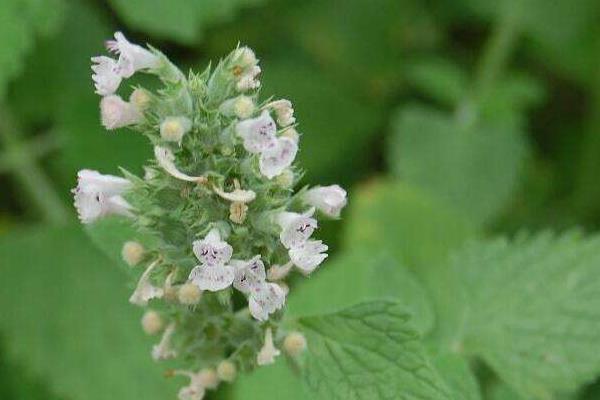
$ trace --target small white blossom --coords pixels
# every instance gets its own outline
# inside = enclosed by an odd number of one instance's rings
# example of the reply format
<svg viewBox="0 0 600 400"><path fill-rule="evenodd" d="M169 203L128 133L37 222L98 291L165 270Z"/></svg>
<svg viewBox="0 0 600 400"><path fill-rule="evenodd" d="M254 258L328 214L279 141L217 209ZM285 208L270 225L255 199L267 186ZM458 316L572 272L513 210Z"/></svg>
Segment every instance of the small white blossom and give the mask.
<svg viewBox="0 0 600 400"><path fill-rule="evenodd" d="M329 186L317 186L307 191L303 197L303 200L308 204L315 207L329 217L338 218L342 209L347 204L346 191L338 185L331 185Z"/></svg>
<svg viewBox="0 0 600 400"><path fill-rule="evenodd" d="M153 346L152 351L152 358L156 361L172 358L176 356L176 351L172 347L171 343L171 339L175 331L175 323L172 322L167 326L159 343Z"/></svg>
<svg viewBox="0 0 600 400"><path fill-rule="evenodd" d="M139 123L143 120L143 115L136 106L124 100L119 95L109 95L104 97L103 97L100 103L101 119L102 125L109 130L120 128Z"/></svg>
<svg viewBox="0 0 600 400"><path fill-rule="evenodd" d="M192 122L189 118L182 116L168 116L161 122L160 129L161 138L166 141L172 142L181 143L183 136L191 130L192 126Z"/></svg>
<svg viewBox="0 0 600 400"><path fill-rule="evenodd" d="M274 144L261 153L259 161L259 169L263 175L270 179L283 173L293 162L296 156L298 149L297 143L291 139L286 137L279 137Z"/></svg>
<svg viewBox="0 0 600 400"><path fill-rule="evenodd" d="M148 301L154 298L161 298L164 292L162 288L157 287L152 284L150 280L150 275L152 271L158 264L158 260L150 264L150 265L144 272L140 278L137 285L135 290L129 299L129 302L136 305L143 306L147 305Z"/></svg>
<svg viewBox="0 0 600 400"><path fill-rule="evenodd" d="M244 148L251 153L260 153L276 145L277 138L275 137L277 127L275 123L267 111L263 111L263 113L258 117L241 121L236 124L236 134L243 139Z"/></svg>
<svg viewBox="0 0 600 400"><path fill-rule="evenodd" d="M253 50L248 47L240 47L234 51L233 57L236 62L240 67L240 68L245 69L250 68L258 64L258 61L255 54Z"/></svg>
<svg viewBox="0 0 600 400"><path fill-rule="evenodd" d="M221 239L218 229L214 228L207 235L203 240L198 240L193 242L193 252L202 264L194 267L189 276L189 280L198 286L202 290L216 291L224 289L232 284L235 276L234 267L225 264L229 262L232 255L232 247L226 242Z"/></svg>
<svg viewBox="0 0 600 400"><path fill-rule="evenodd" d="M290 101L285 99L281 99L269 103L264 107L270 108L274 110L277 118L277 122L280 126L285 127L294 124L296 120L293 115L294 115L294 110Z"/></svg>
<svg viewBox="0 0 600 400"><path fill-rule="evenodd" d="M283 245L287 248L296 247L308 240L318 226L317 220L311 217L316 209L313 208L302 214L284 211L277 214L276 221L281 228L280 239Z"/></svg>
<svg viewBox="0 0 600 400"><path fill-rule="evenodd" d="M82 170L78 172L78 186L71 191L74 195L74 203L77 210L79 218L83 224L91 223L100 218L111 214L127 216L131 216L131 207L120 195L130 188L131 183L126 179L110 175L104 175L92 170Z"/></svg>
<svg viewBox="0 0 600 400"><path fill-rule="evenodd" d="M114 36L115 40L110 40L106 42L106 46L109 51L119 55L118 64L119 73L124 78L129 78L137 71L144 69L149 69L156 68L159 63L159 58L150 51L138 45L130 43L121 32L115 32Z"/></svg>
<svg viewBox="0 0 600 400"><path fill-rule="evenodd" d="M249 311L254 318L260 321L267 320L270 314L283 307L285 300L285 292L277 284L266 282L266 276L264 264L258 255L248 261L234 260L232 262L236 267L236 275L233 283L234 287L249 296Z"/></svg>
<svg viewBox="0 0 600 400"><path fill-rule="evenodd" d="M180 389L178 396L179 400L202 400L205 395L205 391L206 387L202 383L199 376L199 373L195 373L188 371L184 371L178 370L173 372L175 373L173 374L187 376L190 380L190 384Z"/></svg>
<svg viewBox="0 0 600 400"><path fill-rule="evenodd" d="M237 188L230 192L225 192L219 188L215 186L213 188L214 192L222 198L229 201L233 202L246 203L252 202L256 197L256 193L251 190L244 190Z"/></svg>
<svg viewBox="0 0 600 400"><path fill-rule="evenodd" d="M247 71L241 74L237 82L236 87L238 91L243 92L259 88L261 84L257 77L261 72L261 68L257 65L247 69Z"/></svg>
<svg viewBox="0 0 600 400"><path fill-rule="evenodd" d="M310 273L325 260L329 256L325 253L329 247L319 240L310 240L292 247L289 250L289 255L292 262L301 270L306 274Z"/></svg>
<svg viewBox="0 0 600 400"><path fill-rule="evenodd" d="M291 261L286 264L281 266L279 265L274 265L268 270L267 275L268 279L272 281L278 281L286 278L290 271L293 266L293 264Z"/></svg>
<svg viewBox="0 0 600 400"><path fill-rule="evenodd" d="M257 364L260 366L268 365L275 362L275 357L280 356L280 351L274 346L271 328L266 328L265 335L264 344L257 356Z"/></svg>
<svg viewBox="0 0 600 400"><path fill-rule="evenodd" d="M179 171L175 165L175 157L171 150L165 147L155 146L154 151L155 157L160 167L164 169L167 173L176 178L182 180L191 182L202 183L206 181L206 178L202 176L191 176Z"/></svg>
<svg viewBox="0 0 600 400"><path fill-rule="evenodd" d="M230 117L235 116L241 119L246 119L252 116L255 110L255 106L254 102L252 98L247 96L242 95L235 98L224 101L219 108L220 112L225 115Z"/></svg>
<svg viewBox="0 0 600 400"><path fill-rule="evenodd" d="M117 63L114 59L104 56L91 57L93 63L91 68L93 72L92 76L95 86L97 95L105 96L114 94L118 88L122 80Z"/></svg>

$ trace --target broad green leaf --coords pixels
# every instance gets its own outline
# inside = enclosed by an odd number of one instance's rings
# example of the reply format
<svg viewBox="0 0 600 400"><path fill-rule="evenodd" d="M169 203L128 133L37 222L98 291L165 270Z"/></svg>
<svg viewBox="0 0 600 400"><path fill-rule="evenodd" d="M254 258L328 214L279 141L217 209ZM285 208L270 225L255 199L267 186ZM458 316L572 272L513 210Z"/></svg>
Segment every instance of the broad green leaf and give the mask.
<svg viewBox="0 0 600 400"><path fill-rule="evenodd" d="M431 357L431 361L433 365L444 378L454 395L454 398L464 400L481 400L481 395L478 381L471 368L467 359L455 353L440 353Z"/></svg>
<svg viewBox="0 0 600 400"><path fill-rule="evenodd" d="M362 248L343 253L333 260L324 263L322 269L315 273L314 278L304 282L292 291L289 298L287 307L290 316L301 316L335 311L356 304L357 302L387 297L403 304L411 315L411 322L420 333L426 333L432 328L434 321L433 309L428 294L414 275L402 265L400 261L384 252L371 251L366 248Z"/></svg>
<svg viewBox="0 0 600 400"><path fill-rule="evenodd" d="M434 399L438 400L454 398L443 380L427 359L425 352L418 335L409 322L410 315L403 310L398 303L387 301L374 301L367 303L362 303L335 313L299 318L298 323L307 336L308 344L304 371L306 383L318 398L332 400Z"/></svg>
<svg viewBox="0 0 600 400"><path fill-rule="evenodd" d="M23 58L32 48L37 35L47 36L54 33L62 21L62 15L64 4L62 0L3 0L0 10L0 37L2 37L2 50L0 54L0 98L4 95L7 82L18 75L23 67Z"/></svg>
<svg viewBox="0 0 600 400"><path fill-rule="evenodd" d="M365 149L376 134L380 119L379 110L357 98L354 91L331 82L321 71L304 62L274 60L263 64L263 93L267 96L274 95L292 100L301 135L301 150L299 154L300 163L307 172L307 180L312 181L328 182L348 181L359 176L367 167L369 160L365 155Z"/></svg>
<svg viewBox="0 0 600 400"><path fill-rule="evenodd" d="M43 377L50 385L52 392L70 399L103 400L108 398L121 399L163 399L173 397L177 390L164 380L160 366L152 361L150 356L151 342L157 340L145 337L139 325L140 312L127 303L128 293L124 276L113 263L94 248L78 227L28 229L0 239L0 273L2 277L0 296L0 332L7 341L8 357L26 365L35 376Z"/></svg>
<svg viewBox="0 0 600 400"><path fill-rule="evenodd" d="M473 227L458 214L442 203L413 187L401 183L380 181L367 184L359 188L350 200L346 220L344 243L345 250L364 248L371 252L381 249L387 250L402 263L418 273L434 267L445 260L449 251L461 245L474 235Z"/></svg>
<svg viewBox="0 0 600 400"><path fill-rule="evenodd" d="M179 0L164 1L160 0L109 0L116 12L132 27L158 37L174 40L186 44L192 44L202 37L202 32L209 27L233 19L238 13L251 6L255 6L264 2L264 0L205 0L201 1Z"/></svg>
<svg viewBox="0 0 600 400"><path fill-rule="evenodd" d="M515 189L527 150L522 133L517 129L517 124L484 122L463 126L458 119L432 109L416 106L409 106L400 111L393 121L393 132L388 152L388 162L393 173L398 177L411 184L421 188L451 206L477 224L483 224L495 216L506 204Z"/></svg>
<svg viewBox="0 0 600 400"><path fill-rule="evenodd" d="M448 267L458 278L459 286L447 288L461 299L462 307L455 317L460 323L454 338L454 348L483 358L500 377L526 398L550 399L557 392L571 392L600 374L600 356L596 350L600 339L600 237L585 238L576 233L557 235L544 233L533 236L519 236L511 242L501 239L484 242L475 242L454 254Z"/></svg>
<svg viewBox="0 0 600 400"><path fill-rule="evenodd" d="M229 387L224 397L228 400L257 400L270 399L303 400L314 399L309 393L302 380L286 362L284 356L279 356L273 365L263 366L250 373L241 375L236 379L235 384Z"/></svg>

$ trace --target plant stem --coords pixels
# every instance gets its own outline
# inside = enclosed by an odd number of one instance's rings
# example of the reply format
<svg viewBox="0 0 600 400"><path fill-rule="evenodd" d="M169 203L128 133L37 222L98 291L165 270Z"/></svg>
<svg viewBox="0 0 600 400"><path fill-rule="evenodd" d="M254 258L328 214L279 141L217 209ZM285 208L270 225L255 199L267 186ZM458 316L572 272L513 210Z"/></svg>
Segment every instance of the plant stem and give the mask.
<svg viewBox="0 0 600 400"><path fill-rule="evenodd" d="M55 225L63 224L68 220L69 214L63 202L49 179L37 164L37 160L27 144L23 142L23 134L5 105L0 104L0 142L4 149L5 155L4 159L10 163L10 170L42 217L45 221Z"/></svg>

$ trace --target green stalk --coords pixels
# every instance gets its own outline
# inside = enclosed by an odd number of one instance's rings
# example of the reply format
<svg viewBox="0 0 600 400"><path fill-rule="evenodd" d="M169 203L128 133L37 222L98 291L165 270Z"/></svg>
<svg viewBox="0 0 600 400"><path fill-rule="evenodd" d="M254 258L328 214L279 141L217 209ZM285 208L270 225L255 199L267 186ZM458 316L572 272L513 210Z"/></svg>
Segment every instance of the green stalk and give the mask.
<svg viewBox="0 0 600 400"><path fill-rule="evenodd" d="M46 175L37 164L37 160L23 140L23 135L20 129L4 105L0 105L0 141L5 153L4 159L9 163L11 172L42 217L47 222L56 225L65 223L69 219L69 214L63 202L52 184Z"/></svg>

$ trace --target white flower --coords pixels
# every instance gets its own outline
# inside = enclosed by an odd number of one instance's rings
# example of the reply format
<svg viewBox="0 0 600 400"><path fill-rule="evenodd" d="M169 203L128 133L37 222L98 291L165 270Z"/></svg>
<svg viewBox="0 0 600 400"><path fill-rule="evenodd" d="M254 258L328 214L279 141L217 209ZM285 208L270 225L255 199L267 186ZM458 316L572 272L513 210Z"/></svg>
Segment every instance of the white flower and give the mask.
<svg viewBox="0 0 600 400"><path fill-rule="evenodd" d="M297 143L292 139L285 137L281 137L276 140L274 145L268 148L261 153L259 161L259 169L263 175L270 179L281 174L288 167L292 164L296 156L298 149Z"/></svg>
<svg viewBox="0 0 600 400"><path fill-rule="evenodd" d="M160 129L161 138L166 141L181 143L182 139L185 134L191 130L192 126L192 122L189 118L182 116L168 116L161 122Z"/></svg>
<svg viewBox="0 0 600 400"><path fill-rule="evenodd" d="M154 151L155 157L160 167L164 169L167 173L176 178L182 180L191 182L202 183L206 181L206 178L203 176L191 176L184 173L178 170L174 163L175 157L171 150L165 147L155 146Z"/></svg>
<svg viewBox="0 0 600 400"><path fill-rule="evenodd" d="M256 65L249 68L244 72L240 76L236 84L237 91L244 92L259 88L261 84L257 77L261 72L261 68L257 65Z"/></svg>
<svg viewBox="0 0 600 400"><path fill-rule="evenodd" d="M188 371L176 370L173 374L187 376L190 380L190 384L180 389L178 396L179 400L200 400L204 398L206 388L201 379L200 373L195 373Z"/></svg>
<svg viewBox="0 0 600 400"><path fill-rule="evenodd" d="M215 186L213 188L214 192L222 198L231 202L246 203L252 202L256 197L256 193L251 190L244 190L237 188L231 192L226 192Z"/></svg>
<svg viewBox="0 0 600 400"><path fill-rule="evenodd" d="M112 52L119 55L118 66L120 75L125 78L129 78L138 70L156 68L159 62L159 58L150 51L138 45L130 43L121 32L115 32L114 36L115 40L110 40L106 42L107 49Z"/></svg>
<svg viewBox="0 0 600 400"><path fill-rule="evenodd" d="M100 105L102 125L107 129L111 130L139 123L143 120L143 115L135 105L123 100L119 95L109 95L102 98Z"/></svg>
<svg viewBox="0 0 600 400"><path fill-rule="evenodd" d="M292 262L300 269L307 274L311 272L326 259L328 255L324 252L328 250L328 246L319 240L309 240L289 249L289 255Z"/></svg>
<svg viewBox="0 0 600 400"><path fill-rule="evenodd" d="M306 192L303 197L303 200L308 204L315 207L329 217L338 218L342 208L344 208L347 203L347 194L345 190L338 185L332 185L328 186L318 186L311 189Z"/></svg>
<svg viewBox="0 0 600 400"><path fill-rule="evenodd" d="M277 122L280 126L285 127L291 125L295 123L294 110L290 101L285 99L281 99L269 103L264 107L271 108L274 110L277 117Z"/></svg>
<svg viewBox="0 0 600 400"><path fill-rule="evenodd" d="M275 145L277 139L275 135L276 133L276 125L275 123L267 111L263 111L263 113L258 117L241 121L236 124L236 132L243 140L244 148L251 153L260 153Z"/></svg>
<svg viewBox="0 0 600 400"><path fill-rule="evenodd" d="M239 68L245 69L253 67L258 64L258 61L255 54L253 50L248 47L241 47L236 49L233 55L234 61L241 67Z"/></svg>
<svg viewBox="0 0 600 400"><path fill-rule="evenodd" d="M175 357L177 353L171 346L171 339L175 331L175 323L172 323L167 326L159 343L153 346L152 351L152 358L156 361L163 360Z"/></svg>
<svg viewBox="0 0 600 400"><path fill-rule="evenodd" d="M275 357L280 356L280 351L274 346L271 328L266 328L265 335L264 344L257 356L257 364L260 366L271 364L275 362Z"/></svg>
<svg viewBox="0 0 600 400"><path fill-rule="evenodd" d="M233 249L229 244L221 239L218 229L214 228L207 235L203 240L198 240L193 242L193 252L202 264L194 267L189 276L189 280L195 284L202 290L216 291L224 289L232 284L235 276L233 267L225 264L231 259Z"/></svg>
<svg viewBox="0 0 600 400"><path fill-rule="evenodd" d="M272 265L269 269L267 273L268 279L274 281L278 281L286 278L294 264L291 261L282 266L278 265Z"/></svg>
<svg viewBox="0 0 600 400"><path fill-rule="evenodd" d="M236 265L236 275L233 283L234 287L249 296L249 310L252 316L259 321L263 321L267 320L270 314L283 307L285 300L285 293L281 287L274 283L266 282L266 276L264 264L258 255L248 261L232 260L232 264Z"/></svg>
<svg viewBox="0 0 600 400"><path fill-rule="evenodd" d="M71 191L74 193L74 203L78 213L79 219L85 224L93 222L99 218L113 214L127 216L132 216L130 211L131 207L120 195L130 188L131 183L126 179L110 175L104 175L92 170L82 170L78 172L78 186Z"/></svg>
<svg viewBox="0 0 600 400"><path fill-rule="evenodd" d="M280 239L282 243L286 248L295 247L307 241L314 231L318 226L317 220L311 217L314 213L314 207L302 214L284 211L277 214L276 221L281 228Z"/></svg>
<svg viewBox="0 0 600 400"><path fill-rule="evenodd" d="M160 298L163 296L164 292L162 288L156 287L151 283L150 279L150 275L152 271L158 264L158 259L149 265L140 278L137 285L135 290L129 299L130 303L140 306L144 306L148 304L148 301L154 298Z"/></svg>
<svg viewBox="0 0 600 400"><path fill-rule="evenodd" d="M116 61L109 57L103 56L91 57L93 63L91 68L93 72L92 77L95 84L96 93L102 96L114 94L118 88L122 80L122 76L119 73L119 69Z"/></svg>
<svg viewBox="0 0 600 400"><path fill-rule="evenodd" d="M253 114L255 110L255 106L254 102L251 97L242 95L235 98L224 101L219 108L219 111L223 114L227 116L235 116L241 119L249 118Z"/></svg>

